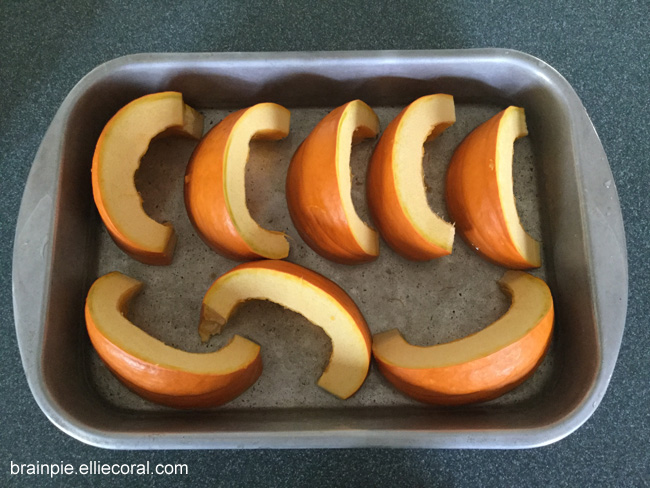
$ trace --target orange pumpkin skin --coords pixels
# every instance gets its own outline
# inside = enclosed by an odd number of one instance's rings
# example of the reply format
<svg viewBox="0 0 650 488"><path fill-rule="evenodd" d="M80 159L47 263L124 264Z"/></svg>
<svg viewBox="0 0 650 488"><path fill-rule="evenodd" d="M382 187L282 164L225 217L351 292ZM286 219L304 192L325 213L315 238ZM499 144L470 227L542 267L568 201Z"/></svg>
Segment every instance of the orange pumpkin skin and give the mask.
<svg viewBox="0 0 650 488"><path fill-rule="evenodd" d="M505 113L505 109L478 127L467 136L453 154L447 173L445 196L449 214L457 229L465 242L487 260L510 269L528 269L540 266L526 260L516 248L510 235L500 203L495 167L497 134L501 120Z"/></svg>
<svg viewBox="0 0 650 488"><path fill-rule="evenodd" d="M203 408L221 405L237 397L250 387L260 377L262 370L261 354L257 354L254 360L244 368L229 374L217 375L199 374L167 368L145 361L126 352L115 345L99 332L87 308L86 309L87 330L93 345L99 356L113 374L130 389L144 398L157 403L176 408Z"/></svg>
<svg viewBox="0 0 650 488"><path fill-rule="evenodd" d="M392 153L397 130L402 119L408 108L407 107L387 126L374 150L369 166L367 180L367 199L372 219L386 243L396 252L406 258L415 261L426 261L448 255L449 251L424 239L406 216L398 197L394 178L392 161L393 157ZM448 126L440 123L428 139L432 139Z"/></svg>
<svg viewBox="0 0 650 488"><path fill-rule="evenodd" d="M229 115L205 135L194 150L187 167L184 190L185 204L188 216L198 234L205 243L218 253L232 260L248 260L261 259L262 257L252 249L239 234L229 214L224 191L224 160L231 131L247 109L243 109Z"/></svg>
<svg viewBox="0 0 650 488"><path fill-rule="evenodd" d="M364 339L366 346L368 355L371 355L372 341L372 337L364 317L358 307L352 299L342 288L332 281L318 273L306 268L290 262L282 260L263 260L259 261L243 263L235 267L219 279L223 279L228 274L244 268L262 268L274 270L293 275L299 277L305 281L331 295L348 313L354 320Z"/></svg>
<svg viewBox="0 0 650 488"><path fill-rule="evenodd" d="M289 212L295 227L302 239L316 252L327 259L343 264L356 264L373 261L377 256L366 252L357 242L350 228L349 222L342 205L335 164L339 121L350 102L332 111L322 119L296 151L289 166L286 183L286 195ZM353 142L375 135L364 127L359 127L353 137Z"/></svg>
<svg viewBox="0 0 650 488"><path fill-rule="evenodd" d="M399 367L382 361L375 356L379 369L386 378L401 391L419 401L431 404L448 405L459 405L486 401L496 398L518 386L531 376L543 359L551 341L554 318L553 306L530 332L516 342L488 356L461 364L446 367L417 369Z"/></svg>

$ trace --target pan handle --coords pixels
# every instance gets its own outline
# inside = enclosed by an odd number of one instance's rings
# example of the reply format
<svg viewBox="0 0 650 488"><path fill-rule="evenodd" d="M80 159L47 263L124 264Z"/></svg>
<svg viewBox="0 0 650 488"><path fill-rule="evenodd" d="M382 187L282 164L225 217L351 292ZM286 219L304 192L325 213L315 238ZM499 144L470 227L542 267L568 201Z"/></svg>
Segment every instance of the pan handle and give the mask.
<svg viewBox="0 0 650 488"><path fill-rule="evenodd" d="M628 267L626 241L620 204L614 179L600 139L582 103L577 99L574 111L580 119L576 145L578 161L583 161L585 165L582 169L582 192L586 209L585 216L589 251L591 255L591 262L598 264L591 269L594 286L596 313L601 346L602 362L599 374L603 381L596 381L598 386L592 397L594 408L601 401L613 372L621 345L626 317L628 294Z"/></svg>
<svg viewBox="0 0 650 488"><path fill-rule="evenodd" d="M54 185L60 165L61 151L60 142L62 113L58 113L46 133L34 159L26 184L17 221L14 243L12 273L13 307L17 339L23 366L29 386L42 409L48 402L41 401L45 392L39 365L42 346L47 299L49 291L46 280L51 263L56 191Z"/></svg>

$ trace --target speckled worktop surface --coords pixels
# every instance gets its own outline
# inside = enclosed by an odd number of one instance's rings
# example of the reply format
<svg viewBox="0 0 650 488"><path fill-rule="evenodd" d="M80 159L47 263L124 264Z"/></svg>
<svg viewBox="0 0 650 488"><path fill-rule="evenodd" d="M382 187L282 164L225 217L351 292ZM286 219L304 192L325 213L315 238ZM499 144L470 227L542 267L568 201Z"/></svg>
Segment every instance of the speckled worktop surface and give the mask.
<svg viewBox="0 0 650 488"><path fill-rule="evenodd" d="M650 333L648 329L650 312L650 234L649 177L650 131L647 121L649 93L650 7L647 1L612 2L598 1L587 6L576 0L525 4L512 1L482 2L467 0L446 3L412 0L401 2L276 2L149 2L138 8L125 1L69 1L55 7L51 1L0 1L0 236L1 313L4 338L0 345L1 376L0 483L4 486L116 486L144 483L143 478L118 476L55 477L11 475L11 463L83 463L94 459L103 463L187 463L189 475L147 478L146 486L306 486L648 486L650 482ZM11 285L11 260L15 226L24 185L37 148L57 108L75 83L98 64L124 54L145 52L290 51L416 49L452 49L498 46L530 53L553 65L574 87L590 115L607 153L619 194L625 225L629 264L629 306L622 347L608 391L596 412L577 432L550 446L525 451L420 450L363 449L347 450L170 451L109 451L87 446L61 432L49 422L33 400L21 366L14 327Z"/></svg>

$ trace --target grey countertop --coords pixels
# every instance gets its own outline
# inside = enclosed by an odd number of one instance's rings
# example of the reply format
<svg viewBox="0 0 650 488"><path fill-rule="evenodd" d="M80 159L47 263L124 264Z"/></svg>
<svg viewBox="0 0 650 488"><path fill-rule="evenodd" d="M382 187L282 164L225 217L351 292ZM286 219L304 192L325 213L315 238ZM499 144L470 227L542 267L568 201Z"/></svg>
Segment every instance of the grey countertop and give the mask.
<svg viewBox="0 0 650 488"><path fill-rule="evenodd" d="M307 486L650 486L650 328L650 249L649 160L650 148L649 99L650 5L647 0L622 2L533 2L461 0L449 3L414 0L399 2L236 2L149 2L136 6L124 1L79 0L60 2L2 0L0 4L0 236L1 315L5 338L0 345L1 376L0 483L4 486L122 486L127 483L143 484L142 478L118 476L12 476L11 463L85 463L94 460L104 463L186 463L190 474L179 476L158 476L147 479L146 486ZM607 153L619 194L625 224L630 271L628 316L619 359L603 402L585 425L565 439L548 447L519 451L392 450L388 449L331 450L186 451L109 451L87 446L67 436L51 424L35 404L24 377L16 342L11 296L11 260L15 225L23 188L37 148L60 103L78 80L100 63L122 55L141 52L303 51L330 50L438 49L501 47L527 52L551 64L572 84L590 115Z"/></svg>

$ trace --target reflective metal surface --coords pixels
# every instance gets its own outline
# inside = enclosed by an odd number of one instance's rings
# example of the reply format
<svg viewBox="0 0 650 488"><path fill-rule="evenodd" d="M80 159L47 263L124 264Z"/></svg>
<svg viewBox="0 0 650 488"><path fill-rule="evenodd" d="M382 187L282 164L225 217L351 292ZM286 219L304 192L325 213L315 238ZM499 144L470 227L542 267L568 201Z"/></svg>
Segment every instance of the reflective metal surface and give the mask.
<svg viewBox="0 0 650 488"><path fill-rule="evenodd" d="M549 444L573 432L595 411L606 389L616 361L624 326L627 298L626 248L618 197L603 147L578 97L563 77L540 60L519 52L489 49L460 51L190 54L146 54L123 57L96 68L70 92L46 133L30 173L19 216L14 249L13 280L16 328L25 374L39 406L56 426L84 442L110 448L396 447L519 448ZM106 235L93 204L89 169L96 140L105 123L121 106L140 95L163 90L180 90L188 103L207 114L206 130L230 111L264 101L281 103L292 111L292 133L284 142L253 143L247 185L252 215L268 228L286 231L293 239L290 260L317 270L340 284L360 306L373 333L398 326L412 342L424 345L460 338L495 319L508 305L493 282L505 271L480 259L457 236L452 256L419 265L400 259L383 242L378 262L352 267L326 262L303 244L290 221L284 199L284 175L294 149L329 109L359 97L376 109L383 129L401 108L419 96L436 92L453 94L457 105L457 123L426 148L425 169L431 207L445 216L441 175L454 147L475 126L509 103L525 107L530 136L515 145L515 191L524 227L543 241L544 267L535 273L546 278L554 294L557 314L555 336L549 356L531 379L506 396L488 403L458 408L424 407L395 391L372 366L368 380L356 395L343 403L314 385L329 353L328 340L299 316L264 302L246 304L219 339L203 347L196 333L200 300L213 279L236 264L211 252L194 234L182 204L182 173L194 143L174 140L154 141L138 175L138 187L152 217L173 222L181 238L171 267L147 267L124 256ZM197 351L215 349L236 332L261 343L265 370L257 384L229 405L204 412L171 411L148 403L129 392L108 373L91 348L84 328L83 305L88 287L98 275L116 268L146 282L146 292L134 303L131 319L150 333L175 346ZM365 218L363 171L374 142L353 149L353 200Z"/></svg>

